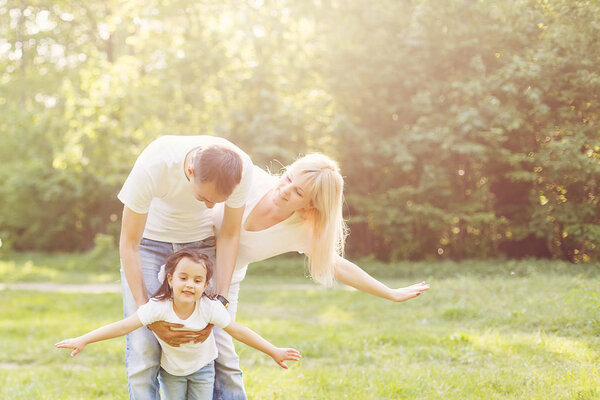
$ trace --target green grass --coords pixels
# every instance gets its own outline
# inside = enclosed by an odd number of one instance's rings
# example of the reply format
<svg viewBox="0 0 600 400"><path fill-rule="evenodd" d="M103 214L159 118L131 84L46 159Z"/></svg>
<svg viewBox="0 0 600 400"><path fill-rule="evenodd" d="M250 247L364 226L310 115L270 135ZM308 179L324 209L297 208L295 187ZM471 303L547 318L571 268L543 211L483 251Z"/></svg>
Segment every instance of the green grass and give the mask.
<svg viewBox="0 0 600 400"><path fill-rule="evenodd" d="M0 282L10 283L15 282L49 282L74 284L107 283L117 283L120 279L120 267L118 253L114 251L109 251L101 257L94 256L94 252L73 254L61 253L38 253L34 252L14 253L0 257Z"/></svg>
<svg viewBox="0 0 600 400"><path fill-rule="evenodd" d="M342 288L325 290L304 279L301 259L281 259L258 265L249 274L242 286L238 319L278 345L295 347L302 352L304 359L285 372L262 353L237 343L250 399L600 399L600 265L585 266L545 261L472 261L464 263L402 263L392 266L368 261L366 269L390 285L403 286L424 279L431 283L432 289L417 299L397 304ZM29 292L0 290L0 355L0 398L5 399L123 399L127 398L123 338L91 345L71 360L67 351L54 349L51 345L60 339L78 335L122 317L120 294L85 294ZM48 257L39 256L30 262L32 271L48 267L47 277L55 282L69 275L69 255L54 265ZM79 282L94 282L94 270L79 275ZM27 259L0 260L0 269L14 261L16 266ZM119 279L117 270L110 279ZM77 265L79 256L72 256Z"/></svg>

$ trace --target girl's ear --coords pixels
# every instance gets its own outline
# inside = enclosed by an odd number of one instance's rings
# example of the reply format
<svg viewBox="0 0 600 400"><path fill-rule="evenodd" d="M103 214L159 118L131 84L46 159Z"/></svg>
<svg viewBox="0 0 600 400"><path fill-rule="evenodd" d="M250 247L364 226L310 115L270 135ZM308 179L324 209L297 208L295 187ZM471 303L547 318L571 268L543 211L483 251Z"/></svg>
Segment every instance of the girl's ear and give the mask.
<svg viewBox="0 0 600 400"><path fill-rule="evenodd" d="M172 276L171 274L167 274L167 281L170 288L172 289Z"/></svg>

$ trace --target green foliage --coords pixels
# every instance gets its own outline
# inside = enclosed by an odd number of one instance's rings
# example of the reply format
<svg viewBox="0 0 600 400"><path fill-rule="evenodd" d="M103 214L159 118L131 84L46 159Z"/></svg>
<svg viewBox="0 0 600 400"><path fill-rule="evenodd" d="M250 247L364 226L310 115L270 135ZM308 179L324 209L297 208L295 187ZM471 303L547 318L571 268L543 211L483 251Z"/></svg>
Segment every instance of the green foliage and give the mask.
<svg viewBox="0 0 600 400"><path fill-rule="evenodd" d="M257 165L275 170L301 153L319 150L339 160L346 180L347 213L352 230L348 250L354 254L373 254L381 259L461 259L469 257L522 256L554 257L580 263L600 260L599 182L600 178L600 69L600 4L583 0L532 0L501 2L454 0L307 2L272 1L250 3L169 1L48 2L29 0L0 6L0 236L5 250L90 250L97 234L118 235L121 205L115 197L141 148L162 134L213 134L228 137L251 155Z"/></svg>

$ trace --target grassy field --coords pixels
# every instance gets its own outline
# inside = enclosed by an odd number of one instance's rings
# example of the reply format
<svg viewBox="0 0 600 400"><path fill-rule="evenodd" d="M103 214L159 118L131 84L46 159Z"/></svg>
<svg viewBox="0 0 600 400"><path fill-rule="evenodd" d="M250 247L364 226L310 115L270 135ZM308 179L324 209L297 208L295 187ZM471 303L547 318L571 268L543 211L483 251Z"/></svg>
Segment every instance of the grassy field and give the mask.
<svg viewBox="0 0 600 400"><path fill-rule="evenodd" d="M485 261L422 263L389 265L366 261L364 265L375 276L394 286L403 286L425 279L431 283L432 289L415 300L396 304L341 287L329 290L322 289L303 277L302 260L281 258L255 267L242 285L238 319L278 345L296 347L305 357L285 372L266 355L238 343L249 399L600 399L600 265L587 266L545 261ZM124 338L91 345L71 360L67 351L54 349L52 345L60 339L78 335L121 317L120 294L55 293L12 290L0 290L0 355L0 399L127 399L124 363ZM118 268L103 270L89 266L85 255L61 255L24 254L0 260L0 282L43 281L74 283L118 282Z"/></svg>

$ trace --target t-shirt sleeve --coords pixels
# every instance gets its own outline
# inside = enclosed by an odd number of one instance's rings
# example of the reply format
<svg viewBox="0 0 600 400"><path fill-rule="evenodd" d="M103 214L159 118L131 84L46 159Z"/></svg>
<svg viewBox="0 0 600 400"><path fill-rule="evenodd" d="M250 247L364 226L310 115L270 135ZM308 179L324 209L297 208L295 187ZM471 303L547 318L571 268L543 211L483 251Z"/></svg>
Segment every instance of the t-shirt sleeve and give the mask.
<svg viewBox="0 0 600 400"><path fill-rule="evenodd" d="M234 190L225 203L228 207L233 208L239 208L245 205L250 189L252 183L253 175L253 171L254 167L249 157L246 155L242 156L243 164L243 168L241 180Z"/></svg>
<svg viewBox="0 0 600 400"><path fill-rule="evenodd" d="M210 300L211 312L211 317L209 322L221 328L226 328L231 322L231 317L227 310L221 302L217 300Z"/></svg>
<svg viewBox="0 0 600 400"><path fill-rule="evenodd" d="M152 299L145 304L139 307L137 311L138 316L142 324L146 326L155 322L165 320L165 302Z"/></svg>
<svg viewBox="0 0 600 400"><path fill-rule="evenodd" d="M133 211L140 214L147 214L149 211L151 202L154 195L154 181L151 175L146 168L142 164L140 159L135 164L117 197L124 205Z"/></svg>

